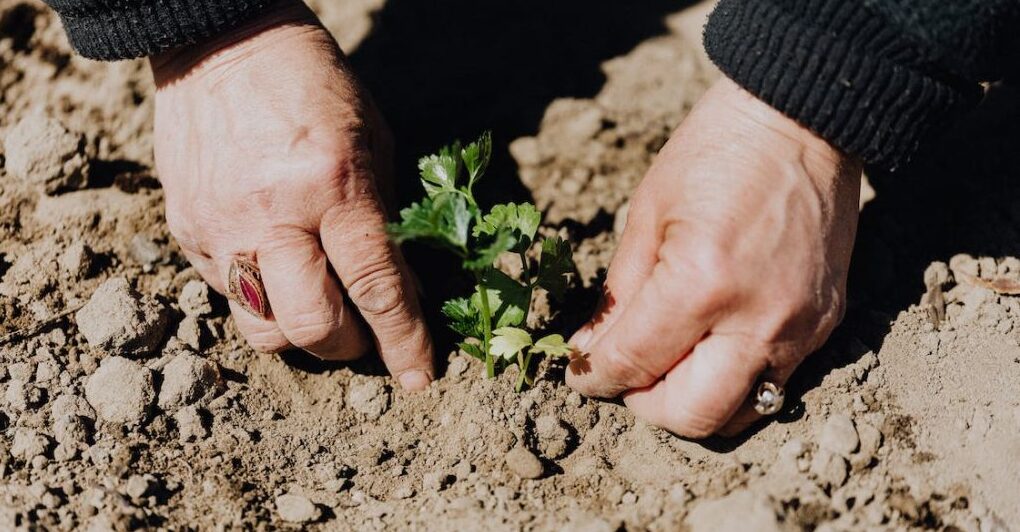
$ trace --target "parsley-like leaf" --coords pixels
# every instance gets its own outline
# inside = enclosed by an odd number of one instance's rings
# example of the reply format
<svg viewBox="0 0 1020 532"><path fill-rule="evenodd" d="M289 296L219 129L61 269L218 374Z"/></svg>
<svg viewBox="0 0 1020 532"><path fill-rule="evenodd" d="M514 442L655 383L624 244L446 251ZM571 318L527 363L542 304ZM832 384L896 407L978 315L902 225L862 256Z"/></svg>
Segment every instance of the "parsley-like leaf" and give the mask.
<svg viewBox="0 0 1020 532"><path fill-rule="evenodd" d="M499 328L511 326L518 326L524 323L531 300L531 288L519 283L497 269L490 269L483 275L482 286L486 289L494 328ZM481 309L481 299L478 290L470 297L471 305L475 308Z"/></svg>
<svg viewBox="0 0 1020 532"><path fill-rule="evenodd" d="M491 157L492 143L491 132L485 131L477 141L470 144L461 151L461 156L468 174L468 188L470 189L478 179L480 179L486 170Z"/></svg>
<svg viewBox="0 0 1020 532"><path fill-rule="evenodd" d="M455 298L445 302L440 311L449 319L448 325L455 331L466 337L482 337L481 316L479 308L473 305L470 299L466 298Z"/></svg>
<svg viewBox="0 0 1020 532"><path fill-rule="evenodd" d="M568 284L567 276L575 271L570 244L558 237L544 239L542 246L541 258L537 284L547 290L557 300L563 300Z"/></svg>
<svg viewBox="0 0 1020 532"><path fill-rule="evenodd" d="M480 345L466 342L461 342L457 344L459 348L469 355L480 360L485 361L485 355Z"/></svg>
<svg viewBox="0 0 1020 532"><path fill-rule="evenodd" d="M461 167L461 162L459 156L461 150L459 142L449 146L442 148L439 153L423 157L419 161L418 165L422 179L429 196L434 197L440 192L456 190L456 186Z"/></svg>
<svg viewBox="0 0 1020 532"><path fill-rule="evenodd" d="M495 357L511 360L519 354L524 349L532 345L532 339L529 333L522 329L514 327L503 327L493 331L493 337L490 346L490 354Z"/></svg>
<svg viewBox="0 0 1020 532"><path fill-rule="evenodd" d="M513 249L518 241L510 230L501 230L489 238L479 239L473 247L473 256L463 262L466 269L477 271L490 268L501 253Z"/></svg>
<svg viewBox="0 0 1020 532"><path fill-rule="evenodd" d="M551 357L561 357L568 356L573 353L573 348L565 341L562 335L558 334L552 334L537 340L530 351L543 353Z"/></svg>
<svg viewBox="0 0 1020 532"><path fill-rule="evenodd" d="M517 242L512 251L521 252L530 247L541 221L541 214L532 204L526 203L519 204L509 203L494 206L489 213L485 215L482 221L474 226L473 232L474 236L494 235L503 230L510 230L515 237Z"/></svg>
<svg viewBox="0 0 1020 532"><path fill-rule="evenodd" d="M462 253L466 246L469 228L473 215L470 207L461 195L452 193L444 193L431 198L426 198L420 203L415 203L400 212L401 222L388 225L388 232L395 241L399 243L414 239L421 239L442 247L447 247Z"/></svg>

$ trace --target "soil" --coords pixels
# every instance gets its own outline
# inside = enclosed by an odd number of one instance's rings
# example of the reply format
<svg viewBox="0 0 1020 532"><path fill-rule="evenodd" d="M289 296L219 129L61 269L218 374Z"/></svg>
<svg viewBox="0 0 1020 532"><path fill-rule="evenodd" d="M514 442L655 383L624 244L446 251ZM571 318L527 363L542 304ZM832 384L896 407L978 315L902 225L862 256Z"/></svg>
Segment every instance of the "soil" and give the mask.
<svg viewBox="0 0 1020 532"><path fill-rule="evenodd" d="M670 530L911 529L1008 530L1020 521L1020 303L1015 293L1020 277L1020 156L1020 96L1008 86L991 86L987 100L965 122L932 142L910 167L894 174L872 172L855 255L849 316L827 345L807 361L789 387L784 412L740 438L688 441L637 421L621 404L585 399L562 384L563 365L543 363L535 389L515 394L512 373L487 381L478 362L446 348L441 379L423 393L407 394L394 387L374 357L349 365L324 364L300 353L262 356L244 346L219 295L212 294L180 254L162 219L161 192L152 171L152 86L144 62L95 63L73 56L56 18L36 0L0 0L0 310L0 529L256 528L387 529ZM402 105L388 77L400 74L371 62L402 49L389 31L407 24L438 28L410 2L313 2L367 80L407 150L397 159L401 166L455 133L468 137L484 126L521 138L498 144L496 167L510 194L530 194L546 214L547 231L560 231L575 240L581 280L571 308L543 310L551 326L569 329L584 320L613 252L631 193L656 151L717 74L700 50L699 39L707 4L607 10L572 1L565 36L619 29L597 46L564 46L562 58L540 57L523 78L501 70L514 94L492 96L499 110L438 122L430 105L419 115L401 114L411 106L450 98L427 82ZM549 25L516 29L518 37L554 47L565 11L525 1L536 20L549 8ZM471 4L458 0L445 7L479 33ZM426 282L425 301L434 303L454 282ZM489 62L461 59L489 73L502 68L496 55ZM412 252L411 259L430 280L424 253ZM505 58L508 65L531 65L523 55Z"/></svg>

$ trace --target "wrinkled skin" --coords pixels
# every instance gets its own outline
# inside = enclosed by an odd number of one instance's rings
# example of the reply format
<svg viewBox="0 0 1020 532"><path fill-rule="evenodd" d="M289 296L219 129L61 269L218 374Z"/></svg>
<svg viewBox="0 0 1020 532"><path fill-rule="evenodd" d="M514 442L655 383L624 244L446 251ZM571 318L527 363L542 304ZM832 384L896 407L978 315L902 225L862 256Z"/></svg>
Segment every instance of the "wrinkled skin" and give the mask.
<svg viewBox="0 0 1020 532"><path fill-rule="evenodd" d="M608 273L605 298L595 318L571 339L583 354L571 361L566 382L584 394L602 397L623 396L625 404L640 418L687 437L738 433L759 417L748 399L760 377L783 385L800 362L821 346L843 316L846 281L857 221L861 166L822 140L725 79L711 89L671 137L633 196L626 227Z"/></svg>
<svg viewBox="0 0 1020 532"><path fill-rule="evenodd" d="M378 183L389 171L390 156L384 124L350 71L336 42L301 2L281 2L262 16L222 38L151 58L156 83L155 158L165 195L168 226L190 261L214 290L224 293L230 261L237 256L254 258L260 268L272 312L269 319L256 318L231 301L231 309L238 328L256 350L274 352L297 346L325 359L351 360L375 346L389 369L405 388L422 389L433 379L432 346L420 312L411 278L399 253L388 241Z"/></svg>

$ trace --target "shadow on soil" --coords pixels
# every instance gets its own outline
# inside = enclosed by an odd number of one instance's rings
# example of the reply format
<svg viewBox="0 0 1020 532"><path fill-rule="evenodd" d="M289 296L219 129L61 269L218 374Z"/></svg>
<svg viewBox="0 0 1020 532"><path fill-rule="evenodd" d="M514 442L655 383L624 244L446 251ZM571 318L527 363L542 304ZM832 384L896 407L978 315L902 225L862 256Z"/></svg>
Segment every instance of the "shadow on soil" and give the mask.
<svg viewBox="0 0 1020 532"><path fill-rule="evenodd" d="M377 16L374 32L349 58L387 119L396 139L397 201L403 207L422 194L417 179L417 159L458 138L469 142L486 129L494 132L494 157L485 183L478 194L482 203L531 200L527 189L520 183L507 145L516 138L537 133L543 113L552 100L561 97L592 97L606 81L599 64L630 50L645 39L665 32L664 17L696 2L669 0L618 2L579 0L530 0L481 4L467 0L424 2L416 0L391 0ZM466 277L449 274L460 269L458 263L445 254L413 246L405 246L408 258L420 278L426 309L436 309L451 295L468 293L472 288ZM437 311L429 316L440 354L452 346L452 335L446 333Z"/></svg>

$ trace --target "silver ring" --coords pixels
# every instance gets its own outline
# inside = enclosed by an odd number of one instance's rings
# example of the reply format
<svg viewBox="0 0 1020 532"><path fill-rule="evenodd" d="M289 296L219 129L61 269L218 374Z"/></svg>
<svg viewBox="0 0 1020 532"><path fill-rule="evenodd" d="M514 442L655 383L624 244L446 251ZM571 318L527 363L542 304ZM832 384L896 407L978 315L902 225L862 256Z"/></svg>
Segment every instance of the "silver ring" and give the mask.
<svg viewBox="0 0 1020 532"><path fill-rule="evenodd" d="M775 414L782 408L785 398L785 390L780 386L768 381L763 381L758 386L755 397L756 401L754 407L759 414L766 416Z"/></svg>

